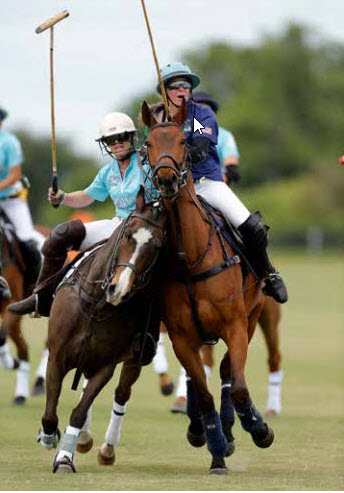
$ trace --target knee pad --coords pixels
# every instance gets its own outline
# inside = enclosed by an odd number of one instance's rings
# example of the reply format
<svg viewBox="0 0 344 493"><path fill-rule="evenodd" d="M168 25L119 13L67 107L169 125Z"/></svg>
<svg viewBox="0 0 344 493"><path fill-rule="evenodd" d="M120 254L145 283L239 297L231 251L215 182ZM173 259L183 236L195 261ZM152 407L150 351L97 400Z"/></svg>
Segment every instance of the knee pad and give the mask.
<svg viewBox="0 0 344 493"><path fill-rule="evenodd" d="M59 224L51 232L49 236L43 245L42 252L45 256L60 256L66 254L66 251L70 249L78 250L82 242L86 235L86 230L82 221L78 220L74 220Z"/></svg>

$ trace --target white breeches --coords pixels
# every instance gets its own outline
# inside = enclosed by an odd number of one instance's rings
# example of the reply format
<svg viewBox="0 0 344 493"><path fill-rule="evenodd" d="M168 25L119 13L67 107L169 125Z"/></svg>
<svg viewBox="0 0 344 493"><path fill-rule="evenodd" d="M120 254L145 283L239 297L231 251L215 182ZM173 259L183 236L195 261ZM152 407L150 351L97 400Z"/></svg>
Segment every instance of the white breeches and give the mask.
<svg viewBox="0 0 344 493"><path fill-rule="evenodd" d="M84 224L86 231L86 236L81 244L80 249L86 248L101 240L109 238L117 227L121 224L123 220L115 216L112 220L101 220L89 222Z"/></svg>
<svg viewBox="0 0 344 493"><path fill-rule="evenodd" d="M205 178L204 180L195 184L196 193L204 198L211 206L220 211L231 224L235 227L237 227L244 223L250 215L250 212L244 205L227 185L223 182L210 180Z"/></svg>
<svg viewBox="0 0 344 493"><path fill-rule="evenodd" d="M13 224L15 228L16 233L19 239L24 242L32 239L36 241L40 248L45 239L43 235L35 231L30 212L27 202L18 197L10 199L5 199L0 201L0 206L5 212Z"/></svg>

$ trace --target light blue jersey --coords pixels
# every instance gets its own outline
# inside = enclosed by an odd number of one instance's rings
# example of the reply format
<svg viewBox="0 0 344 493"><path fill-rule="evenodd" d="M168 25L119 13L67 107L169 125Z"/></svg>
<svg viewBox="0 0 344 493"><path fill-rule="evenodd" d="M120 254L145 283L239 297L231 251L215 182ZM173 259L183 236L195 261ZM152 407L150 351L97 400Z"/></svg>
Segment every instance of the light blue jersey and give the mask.
<svg viewBox="0 0 344 493"><path fill-rule="evenodd" d="M122 178L118 162L115 158L100 170L93 181L90 186L85 189L86 194L98 201L104 202L108 196L110 196L116 208L116 216L123 219L127 218L131 212L135 209L137 195L139 191L140 187L143 183L143 173L138 163L139 156L136 152L132 154L129 166L126 170L123 179ZM149 183L145 185L151 190L151 184Z"/></svg>
<svg viewBox="0 0 344 493"><path fill-rule="evenodd" d="M229 131L219 126L217 150L219 157L223 173L227 172L226 171L224 165L224 160L230 156L234 156L239 159L240 156L233 134Z"/></svg>
<svg viewBox="0 0 344 493"><path fill-rule="evenodd" d="M23 164L23 154L21 146L19 140L12 134L3 130L0 127L0 181L4 180L8 175L11 168L15 166ZM14 194L22 188L21 182L17 182L17 183L1 191L0 192L0 200Z"/></svg>

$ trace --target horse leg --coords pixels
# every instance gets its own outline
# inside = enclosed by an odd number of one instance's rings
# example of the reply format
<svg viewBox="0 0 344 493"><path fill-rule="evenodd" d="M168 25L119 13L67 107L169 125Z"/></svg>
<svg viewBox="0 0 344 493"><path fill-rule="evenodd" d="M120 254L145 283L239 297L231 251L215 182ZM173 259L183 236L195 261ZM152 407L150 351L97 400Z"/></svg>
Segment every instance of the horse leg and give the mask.
<svg viewBox="0 0 344 493"><path fill-rule="evenodd" d="M268 351L269 381L268 392L267 409L266 414L271 415L275 415L280 413L282 408L281 401L281 386L283 378L283 372L280 368L281 355L279 349L279 335L278 326L280 319L281 312L280 307L273 299L267 297L264 304L263 309L259 318L259 324L261 327L266 343Z"/></svg>
<svg viewBox="0 0 344 493"><path fill-rule="evenodd" d="M87 418L88 409L89 409L97 395L111 378L114 372L115 367L115 363L111 363L100 369L95 375L90 378L81 398L78 404L73 410L71 415L69 424L66 429L65 433L63 435L60 443L59 450L54 459L53 466L53 473L65 473L76 472L76 470L73 462L74 454L77 448L78 438Z"/></svg>
<svg viewBox="0 0 344 493"><path fill-rule="evenodd" d="M231 380L231 366L229 354L230 353L226 352L221 362L220 368L221 388L221 406L220 415L222 427L224 433L228 442L228 446L227 457L233 454L235 450L234 439L232 432L232 428L234 424L235 418L234 407L231 396L231 389L232 385Z"/></svg>
<svg viewBox="0 0 344 493"><path fill-rule="evenodd" d="M270 446L275 438L272 430L263 420L262 416L253 404L249 394L244 375L244 370L246 361L248 345L248 333L252 331L253 323L255 324L257 320L257 315L255 314L255 318L252 317L248 328L243 317L239 317L233 322L229 328L226 341L230 357L231 365L232 390L231 397L237 414L244 430L250 433L255 444L261 448L266 448Z"/></svg>
<svg viewBox="0 0 344 493"><path fill-rule="evenodd" d="M10 348L7 342L6 341L7 333L7 329L6 331L2 324L2 326L0 330L0 367L4 368L5 370L9 370L16 369L18 366L18 361L11 355Z"/></svg>
<svg viewBox="0 0 344 493"><path fill-rule="evenodd" d="M175 334L172 333L172 342L175 353L191 380L188 389L190 388L190 396L188 395L188 409L191 403L197 405L201 414L201 420L206 437L208 449L212 456L212 462L209 470L209 474L227 474L227 469L224 460L228 447L227 441L223 433L220 418L216 411L213 398L207 388L206 377L199 351L199 347L187 338L179 333ZM200 432L199 419L198 413L193 408L192 412L195 412L188 431L195 431Z"/></svg>
<svg viewBox="0 0 344 493"><path fill-rule="evenodd" d="M87 412L87 417L85 422L81 430L80 434L78 438L77 448L77 452L82 453L87 453L92 448L93 444L93 439L90 428L91 424L92 414L92 406L90 406ZM89 380L84 379L83 386L83 391L81 394L80 401L86 388Z"/></svg>
<svg viewBox="0 0 344 493"><path fill-rule="evenodd" d="M4 325L6 328L10 337L16 346L19 362L16 377L16 384L15 393L13 401L14 405L24 405L30 394L29 389L30 366L29 361L28 345L23 336L20 325L21 316L13 314L6 310L3 321Z"/></svg>
<svg viewBox="0 0 344 493"><path fill-rule="evenodd" d="M172 406L171 411L173 413L178 413L187 414L187 381L185 369L181 366L176 392L176 399ZM201 354L206 375L207 381L208 381L211 375L214 364L213 353L213 347L209 345L204 345L201 349Z"/></svg>
<svg viewBox="0 0 344 493"><path fill-rule="evenodd" d="M67 372L67 368L60 363L60 359L54 355L55 353L50 352L48 361L46 379L46 405L44 414L42 418L42 427L39 432L38 440L44 448L49 449L56 448L57 445L60 438L60 432L58 428L58 419L56 411L61 390L63 380Z"/></svg>
<svg viewBox="0 0 344 493"><path fill-rule="evenodd" d="M174 384L171 378L168 374L168 363L166 355L166 351L164 343L164 339L165 335L163 332L160 332L159 338L157 346L157 350L156 354L153 359L153 369L155 373L159 375L159 382L160 390L163 395L167 396L172 394L174 390Z"/></svg>
<svg viewBox="0 0 344 493"><path fill-rule="evenodd" d="M115 391L114 398L114 402L109 425L105 436L106 442L101 445L98 454L98 461L100 465L112 465L115 461L115 451L114 446L120 442L121 429L126 410L126 404L130 397L132 387L139 377L141 372L141 366L132 365L124 363L121 371L119 383Z"/></svg>
<svg viewBox="0 0 344 493"><path fill-rule="evenodd" d="M31 394L33 396L45 395L45 386L46 372L49 354L49 350L48 350L47 346L46 346L43 351L39 365L36 371L36 377L34 385Z"/></svg>

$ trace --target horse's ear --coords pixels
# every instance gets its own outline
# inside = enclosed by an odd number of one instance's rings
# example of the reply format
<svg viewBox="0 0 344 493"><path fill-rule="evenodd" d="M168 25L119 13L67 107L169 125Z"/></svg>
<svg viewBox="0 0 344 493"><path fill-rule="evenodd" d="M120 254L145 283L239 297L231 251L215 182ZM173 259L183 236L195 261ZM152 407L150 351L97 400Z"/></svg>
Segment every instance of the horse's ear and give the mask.
<svg viewBox="0 0 344 493"><path fill-rule="evenodd" d="M141 213L145 205L145 190L143 185L140 185L140 187L139 191L137 195L136 202L136 210Z"/></svg>
<svg viewBox="0 0 344 493"><path fill-rule="evenodd" d="M145 125L149 128L150 128L158 123L154 117L153 116L150 108L146 101L144 101L142 105L141 110L142 120Z"/></svg>
<svg viewBox="0 0 344 493"><path fill-rule="evenodd" d="M183 98L183 102L182 105L176 114L174 115L173 120L174 122L180 126L182 126L185 122L187 118L187 104L185 98Z"/></svg>

